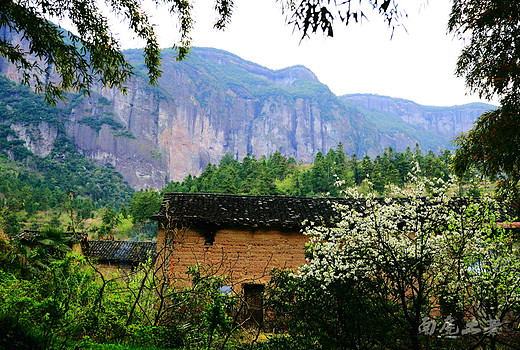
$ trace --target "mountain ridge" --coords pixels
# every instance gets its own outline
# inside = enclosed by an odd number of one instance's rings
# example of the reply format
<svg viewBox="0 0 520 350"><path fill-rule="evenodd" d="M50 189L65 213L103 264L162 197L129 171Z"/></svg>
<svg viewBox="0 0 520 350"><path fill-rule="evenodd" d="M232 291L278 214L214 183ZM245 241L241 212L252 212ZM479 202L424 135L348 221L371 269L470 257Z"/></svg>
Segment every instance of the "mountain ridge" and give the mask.
<svg viewBox="0 0 520 350"><path fill-rule="evenodd" d="M420 145L425 149L439 150L439 145L444 145L444 149L453 149L452 141L462 132L466 132L471 129L475 120L484 112L498 107L478 102L452 106L434 106L422 105L410 100L372 94L350 94L339 97L343 102L349 105L355 105L378 130L384 139L384 134L391 138L392 134L395 140L400 139L403 144L399 146L396 141L386 145L401 149L405 145L413 147L417 140L421 140Z"/></svg>
<svg viewBox="0 0 520 350"><path fill-rule="evenodd" d="M342 142L347 154L372 155L380 154L386 146L401 150L419 143L423 149L449 148L447 141L456 132L465 131L484 108L469 106L441 113L423 108L411 101L390 101L388 97L369 97L361 95L337 96L308 69L303 66L293 66L274 71L222 50L209 48L193 48L187 60L176 62L170 49L163 51L163 74L156 87L148 84L141 50L125 50L125 56L135 66L136 74L127 84L127 92L94 86L90 97L73 96L59 111L65 132L81 154L102 164L110 163L133 188L161 187L171 180L180 180L189 174L199 175L209 162L216 163L228 152L240 160L249 153L259 157L279 151L284 155L310 164L317 151L324 152ZM31 125L19 126L14 132L25 136L26 145L31 143L24 129L38 131L41 123L35 119ZM16 82L15 68L0 58L0 72ZM5 114L0 123L9 123L9 115ZM53 144L49 138L44 144ZM38 147L32 146L33 151L38 152ZM44 139L52 135L39 135Z"/></svg>
<svg viewBox="0 0 520 350"><path fill-rule="evenodd" d="M431 108L435 109L440 108L454 108L468 106L483 108L498 108L498 106L489 103L479 102L470 102L461 104L449 105L438 105L422 104L406 98L384 95L373 93L352 93L350 94L346 94L338 95L338 97L343 98L355 97L362 96L387 99L391 100L396 101L410 102L422 107L427 108Z"/></svg>

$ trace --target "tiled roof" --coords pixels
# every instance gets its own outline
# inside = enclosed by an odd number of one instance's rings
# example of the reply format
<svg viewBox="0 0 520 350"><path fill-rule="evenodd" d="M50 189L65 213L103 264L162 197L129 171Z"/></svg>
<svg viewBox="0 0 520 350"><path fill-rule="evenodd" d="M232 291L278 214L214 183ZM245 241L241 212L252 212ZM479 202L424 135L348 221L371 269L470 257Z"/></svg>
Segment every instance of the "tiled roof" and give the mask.
<svg viewBox="0 0 520 350"><path fill-rule="evenodd" d="M237 225L295 228L301 228L305 220L316 222L328 223L335 220L339 215L333 208L332 203L349 204L362 212L366 201L362 199L297 197L287 196L263 196L195 193L167 193L164 197L159 213L151 217L157 221L176 220L189 224ZM455 208L468 203L471 199L459 198L451 200L450 205ZM397 198L393 200L406 201L406 198ZM377 200L384 201L384 197Z"/></svg>
<svg viewBox="0 0 520 350"><path fill-rule="evenodd" d="M31 240L39 237L41 233L41 231L37 230L23 230L17 235L18 239L22 241L25 240Z"/></svg>
<svg viewBox="0 0 520 350"><path fill-rule="evenodd" d="M345 201L344 199L279 196L262 196L217 194L167 193L164 198L160 211L153 218L160 221L168 218L189 223L209 223L217 225L230 224L250 226L261 226L295 228L301 227L304 220L315 221L328 220L337 215L332 207L331 202Z"/></svg>
<svg viewBox="0 0 520 350"><path fill-rule="evenodd" d="M151 257L155 256L157 249L157 244L154 242L119 241L88 241L88 243L84 250L84 254L93 258L97 258L99 262L106 262L122 264L136 264L141 262L145 262Z"/></svg>
<svg viewBox="0 0 520 350"><path fill-rule="evenodd" d="M37 239L41 236L42 232L43 231L37 230L22 230L17 236L17 238L21 241L32 241ZM64 236L70 238L70 243L73 243L80 242L86 239L87 235L84 233L76 232L74 235L74 232L63 232Z"/></svg>

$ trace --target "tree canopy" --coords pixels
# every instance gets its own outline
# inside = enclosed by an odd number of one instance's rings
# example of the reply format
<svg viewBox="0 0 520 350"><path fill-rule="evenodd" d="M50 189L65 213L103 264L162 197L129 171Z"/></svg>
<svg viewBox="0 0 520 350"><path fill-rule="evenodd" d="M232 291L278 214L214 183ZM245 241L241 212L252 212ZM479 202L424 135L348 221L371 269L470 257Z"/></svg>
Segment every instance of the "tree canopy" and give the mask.
<svg viewBox="0 0 520 350"><path fill-rule="evenodd" d="M151 216L157 213L160 207L161 203L161 197L159 193L151 189L146 189L135 193L130 203L129 207L130 213L132 216L134 223L141 223L149 220Z"/></svg>
<svg viewBox="0 0 520 350"><path fill-rule="evenodd" d="M394 151L391 147L372 159L367 154L360 160L355 154L347 156L341 143L336 148L332 148L325 152L318 151L312 164L297 163L293 157L285 157L278 151L268 156L263 156L259 159L249 154L240 161L228 153L221 159L220 164L208 164L204 172L199 176L188 175L183 181L168 183L160 192L211 193L223 193L253 195L327 196L336 197L340 195L340 190L347 187L358 187L368 192L373 189L380 195L387 195L389 185L402 187L406 185L408 173L412 172L415 162L418 162L421 170L428 179L442 179L446 180L450 177L449 162L452 154L447 150L436 155L430 150L425 156L418 146L412 151L409 147L403 152ZM465 194L478 197L481 192L471 186ZM471 184L476 180L468 174L464 182Z"/></svg>
<svg viewBox="0 0 520 350"><path fill-rule="evenodd" d="M448 26L449 30L465 40L465 45L457 62L457 75L465 78L467 87L473 92L478 93L480 97L491 98L497 94L502 100L502 104L511 103L517 100L520 93L520 25L518 19L520 15L520 2L513 0L494 0L490 1L468 0L454 0Z"/></svg>
<svg viewBox="0 0 520 350"><path fill-rule="evenodd" d="M47 102L53 104L59 99L64 99L66 90L88 94L96 79L105 87L115 87L124 91L124 84L132 74L132 68L122 53L120 44L111 31L109 18L105 17L100 7L101 2L82 0L69 1L61 0L8 0L0 2L0 27L16 33L21 33L28 43L16 43L4 34L0 39L0 54L21 71L22 83L33 85L38 92L44 92ZM312 33L321 32L328 36L334 36L333 25L339 21L346 24L362 21L367 11L376 11L391 26L403 16L395 0L369 0L355 1L349 0L339 3L322 0L280 0L283 13L287 15L287 22L301 32L303 38ZM146 42L143 52L150 82L155 84L160 75L160 50L154 26L148 13L143 10L142 1L134 0L104 0L105 5L111 9L117 19L123 19L131 31ZM177 50L177 60L187 57L191 41L191 32L194 24L192 3L187 0L154 0L154 4L165 7L178 20L179 42L173 45ZM213 26L221 31L230 22L234 4L232 0L214 0L214 9L218 16ZM67 18L71 21L74 33L67 32L50 21Z"/></svg>
<svg viewBox="0 0 520 350"><path fill-rule="evenodd" d="M22 83L33 84L37 91L45 92L47 102L54 103L59 98L64 98L64 92L70 89L87 95L95 79L102 83L103 87L116 87L124 90L123 84L132 75L132 68L122 54L119 43L111 31L109 20L105 17L95 1L32 0L8 1L0 2L0 27L6 27L15 32L20 32L28 42L28 52L19 44L10 41L5 38L0 39L0 54L18 67L22 73ZM147 13L143 11L140 1L130 0L106 0L105 3L117 17L124 18L130 30L146 42L144 56L150 82L155 83L160 75L160 51L155 31ZM189 32L194 24L191 15L191 4L185 0L160 0L155 3L166 5L171 13L179 19L181 38L177 47L179 60L186 56L190 43ZM217 7L220 17L217 23L225 23L230 12L229 7L230 2L226 0L217 0ZM70 33L53 24L50 20L69 18L77 34ZM57 75L58 79L52 79L52 72ZM35 56L37 60L31 60Z"/></svg>
<svg viewBox="0 0 520 350"><path fill-rule="evenodd" d="M472 167L477 168L482 174L492 178L498 178L497 187L498 193L505 198L516 199L520 198L518 183L520 179L520 151L518 147L520 140L520 135L518 131L520 126L520 115L518 110L503 106L499 109L483 114L476 122L472 130L456 139L457 148L454 154L453 162L455 173L461 176Z"/></svg>
<svg viewBox="0 0 520 350"><path fill-rule="evenodd" d="M475 167L485 175L500 177L499 187L519 199L520 192L518 188L520 161L518 143L520 136L518 131L520 106L520 23L520 2L513 0L496 0L490 1L468 0L454 0L449 22L449 30L465 39L466 44L457 63L457 75L465 77L467 88L483 97L490 98L498 96L501 102L500 108L484 114L477 120L473 129L466 134L462 134L456 141L457 149L454 160L456 173L462 174L471 167Z"/></svg>

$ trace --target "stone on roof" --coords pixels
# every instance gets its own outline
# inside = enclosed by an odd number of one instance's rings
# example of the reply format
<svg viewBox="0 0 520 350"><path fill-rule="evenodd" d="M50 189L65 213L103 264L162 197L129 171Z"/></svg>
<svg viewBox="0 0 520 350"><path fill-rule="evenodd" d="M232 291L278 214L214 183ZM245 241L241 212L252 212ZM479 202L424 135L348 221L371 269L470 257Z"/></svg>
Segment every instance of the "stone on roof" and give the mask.
<svg viewBox="0 0 520 350"><path fill-rule="evenodd" d="M328 221L337 215L332 206L331 202L344 202L348 200L337 198L319 198L284 196L263 196L220 194L190 193L166 193L159 213L152 218L159 221L172 220L179 220L185 223L198 224L230 225L280 227L285 228L300 228L305 220L317 222Z"/></svg>
<svg viewBox="0 0 520 350"><path fill-rule="evenodd" d="M17 235L18 239L22 241L25 240L30 240L38 238L41 234L41 231L37 230L23 230Z"/></svg>
<svg viewBox="0 0 520 350"><path fill-rule="evenodd" d="M41 237L42 233L42 231L38 230L22 230L17 236L17 238L21 241L33 241ZM78 243L83 241L87 238L87 234L86 233L76 232L77 233L71 232L63 232L64 236L69 238L71 243Z"/></svg>
<svg viewBox="0 0 520 350"><path fill-rule="evenodd" d="M296 229L302 228L305 221L328 224L337 220L339 215L334 208L334 203L350 206L363 213L365 205L365 199L314 197L274 196L273 195L263 196L222 194L194 193L166 193L164 197L159 213L151 217L161 222L174 221L179 221L185 224L210 224L219 226L228 225L276 227ZM465 198L453 198L448 205L454 209L463 207L474 199ZM506 221L504 215L508 208L504 208L499 221ZM407 201L407 198L393 198L394 201ZM378 198L380 202L386 198Z"/></svg>
<svg viewBox="0 0 520 350"><path fill-rule="evenodd" d="M155 257L157 250L157 244L154 242L119 241L105 241L88 241L88 247L85 248L84 254L92 258L97 258L99 262L103 262L115 264L130 264L134 265L142 262L146 262L149 258Z"/></svg>

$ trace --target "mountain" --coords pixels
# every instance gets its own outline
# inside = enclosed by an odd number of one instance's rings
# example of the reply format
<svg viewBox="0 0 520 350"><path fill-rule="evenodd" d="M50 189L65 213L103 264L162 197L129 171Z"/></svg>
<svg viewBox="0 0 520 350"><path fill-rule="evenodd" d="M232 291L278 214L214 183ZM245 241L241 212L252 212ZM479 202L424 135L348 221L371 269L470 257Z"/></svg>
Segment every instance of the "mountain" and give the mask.
<svg viewBox="0 0 520 350"><path fill-rule="evenodd" d="M475 103L449 107L424 106L409 100L369 94L354 94L341 96L340 99L348 106L355 107L365 116L366 120L374 125L378 130L380 145L384 147L392 147L398 150L403 150L408 146L413 148L415 143L419 143L422 149L430 149L436 151L443 149L453 149L452 141L462 132L466 132L471 129L475 120L485 111L496 109L497 107L489 104Z"/></svg>
<svg viewBox="0 0 520 350"><path fill-rule="evenodd" d="M29 88L10 81L5 76L0 76L0 203L12 212L23 209L29 214L39 211L59 208L68 200L68 191L72 191L77 195L75 205L78 210L108 205L117 208L123 204L128 204L134 191L124 181L122 176L109 164L100 166L80 154L70 138L66 134L63 123L70 111L48 106L40 95L34 94Z"/></svg>
<svg viewBox="0 0 520 350"><path fill-rule="evenodd" d="M377 130L366 122L362 114L346 106L324 85L320 83L312 72L301 66L292 67L277 71L270 70L220 50L195 48L187 61L175 62L171 51L165 50L163 60L163 76L158 83L164 98L154 111L157 116L157 142L159 150L168 164L168 172L171 179L181 179L189 173L199 174L208 162L217 163L223 155L228 152L240 159L249 153L259 156L279 151L286 155L308 163L312 160L316 152L334 147L341 141L348 152L364 153L368 151L377 151ZM141 52L127 52L128 58L138 68L143 66Z"/></svg>
<svg viewBox="0 0 520 350"><path fill-rule="evenodd" d="M409 101L366 95L335 96L310 70L300 65L280 70L271 70L224 51L207 48L193 48L189 58L181 63L174 60L172 50L164 50L162 56L162 75L157 86L150 86L147 82L141 50L129 50L124 53L136 69L136 75L128 82L126 95L115 89L102 90L96 86L89 97L71 96L66 104L59 106L57 115L65 133L81 154L102 164L110 163L133 188L162 187L170 180L179 180L190 174L199 175L208 163L217 163L227 152L241 160L248 152L258 157L279 151L309 164L318 151L326 151L342 142L347 153L376 155L389 145L399 150L418 142L423 149L449 148L448 140L468 126L487 106L465 106L446 109L420 106ZM6 112L0 123L9 124L16 134L34 154L48 155L58 135L50 124L44 120L25 115L25 122L16 121ZM17 69L0 58L0 73L17 82ZM24 41L18 36L3 32L4 37L11 35L10 40ZM0 107L13 108L9 103L0 101ZM438 125L434 133L431 125Z"/></svg>

